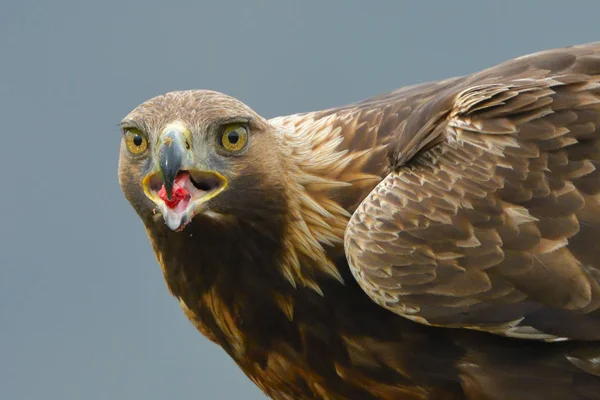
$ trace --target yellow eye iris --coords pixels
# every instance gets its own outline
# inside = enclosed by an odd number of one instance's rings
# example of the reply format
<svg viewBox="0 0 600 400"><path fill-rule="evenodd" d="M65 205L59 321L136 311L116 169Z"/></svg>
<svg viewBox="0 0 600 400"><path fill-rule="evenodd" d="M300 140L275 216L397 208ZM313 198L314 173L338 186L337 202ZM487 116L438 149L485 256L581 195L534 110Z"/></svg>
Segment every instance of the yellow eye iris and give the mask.
<svg viewBox="0 0 600 400"><path fill-rule="evenodd" d="M127 129L125 133L125 138L127 149L133 154L137 155L143 153L147 149L148 143L146 138L139 130L135 129Z"/></svg>
<svg viewBox="0 0 600 400"><path fill-rule="evenodd" d="M229 151L234 152L240 151L246 146L248 139L248 132L245 126L237 124L233 124L226 127L223 131L220 138L220 143L223 148Z"/></svg>

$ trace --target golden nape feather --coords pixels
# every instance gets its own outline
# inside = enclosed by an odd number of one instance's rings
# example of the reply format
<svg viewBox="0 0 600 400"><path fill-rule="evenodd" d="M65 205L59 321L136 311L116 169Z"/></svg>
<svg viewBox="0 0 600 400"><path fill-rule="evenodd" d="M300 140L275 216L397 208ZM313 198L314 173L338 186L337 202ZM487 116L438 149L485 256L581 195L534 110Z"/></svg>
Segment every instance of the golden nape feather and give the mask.
<svg viewBox="0 0 600 400"><path fill-rule="evenodd" d="M119 174L123 192L143 222L169 287L187 316L203 335L220 345L257 386L274 399L600 399L600 173L596 168L600 160L600 42L546 51L514 59L472 75L407 87L343 107L266 119L236 99L217 92L198 90L166 93L140 105L124 118Z"/></svg>

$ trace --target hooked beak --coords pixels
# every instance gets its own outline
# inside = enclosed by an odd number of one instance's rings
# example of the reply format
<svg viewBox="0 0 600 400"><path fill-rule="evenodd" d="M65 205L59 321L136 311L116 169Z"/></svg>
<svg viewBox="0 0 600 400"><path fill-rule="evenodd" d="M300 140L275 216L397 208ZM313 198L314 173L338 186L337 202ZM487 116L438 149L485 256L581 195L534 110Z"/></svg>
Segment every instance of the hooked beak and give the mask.
<svg viewBox="0 0 600 400"><path fill-rule="evenodd" d="M147 197L156 204L165 221L169 228L175 231L180 231L189 223L196 214L206 210L205 202L218 195L227 185L227 179L218 172L196 167L191 146L191 132L186 128L179 125L173 125L164 129L159 139L159 146L157 150L158 162L157 168L143 179L142 186Z"/></svg>
<svg viewBox="0 0 600 400"><path fill-rule="evenodd" d="M188 153L190 146L182 131L177 129L168 129L161 137L161 144L158 151L159 157L159 164L168 200L172 200L173 185L178 172L182 169L184 156L186 156L186 162L189 155Z"/></svg>

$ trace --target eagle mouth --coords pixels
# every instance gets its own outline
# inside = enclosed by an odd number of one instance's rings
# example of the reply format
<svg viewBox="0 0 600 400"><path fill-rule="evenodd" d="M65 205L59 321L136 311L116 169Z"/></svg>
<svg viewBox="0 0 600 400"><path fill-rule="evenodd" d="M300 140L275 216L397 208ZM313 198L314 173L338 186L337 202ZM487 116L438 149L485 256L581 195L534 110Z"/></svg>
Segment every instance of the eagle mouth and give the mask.
<svg viewBox="0 0 600 400"><path fill-rule="evenodd" d="M159 172L152 173L144 178L143 186L146 194L158 207L165 220L165 223L172 229L178 231L183 229L200 210L202 204L219 194L225 188L227 181L222 175L214 171L192 170L180 170L176 175L174 179L170 196L166 189L162 174Z"/></svg>

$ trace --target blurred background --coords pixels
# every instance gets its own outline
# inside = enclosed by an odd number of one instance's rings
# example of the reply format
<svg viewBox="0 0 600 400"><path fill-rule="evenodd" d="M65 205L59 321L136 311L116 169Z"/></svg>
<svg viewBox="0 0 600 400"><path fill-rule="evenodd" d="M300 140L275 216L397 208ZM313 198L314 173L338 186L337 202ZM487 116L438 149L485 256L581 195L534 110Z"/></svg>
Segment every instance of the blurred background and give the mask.
<svg viewBox="0 0 600 400"><path fill-rule="evenodd" d="M410 84L467 74L521 55L545 49L600 40L600 1L399 1L395 0L211 1L106 0L93 2L56 0L3 0L0 6L0 163L2 178L0 238L0 398L13 400L34 399L265 399L222 350L197 333L169 294L141 223L121 193L117 179L120 119L139 103L166 91L197 88L214 89L237 97L267 117L345 104Z"/></svg>

